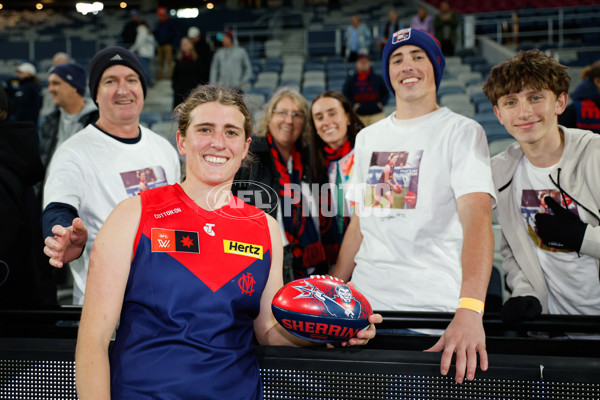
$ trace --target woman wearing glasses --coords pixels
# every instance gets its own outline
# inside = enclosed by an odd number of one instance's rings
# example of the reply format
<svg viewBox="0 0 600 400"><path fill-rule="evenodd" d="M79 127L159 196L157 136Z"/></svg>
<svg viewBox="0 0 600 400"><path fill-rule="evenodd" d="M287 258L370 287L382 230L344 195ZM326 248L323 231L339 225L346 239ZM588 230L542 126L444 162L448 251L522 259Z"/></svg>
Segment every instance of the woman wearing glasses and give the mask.
<svg viewBox="0 0 600 400"><path fill-rule="evenodd" d="M327 190L320 190L320 228L321 240L325 248L328 265L335 265L344 233L354 210L344 196L345 186L349 181L354 166L354 154L353 150L355 138L358 133L364 126L354 111L350 103L342 93L335 91L325 91L318 95L314 100L311 107L312 125L314 133L311 137L311 146L314 155L311 168L314 181L322 184L327 184Z"/></svg>
<svg viewBox="0 0 600 400"><path fill-rule="evenodd" d="M325 252L319 236L318 204L315 198L318 194L311 191L310 152L309 142L311 137L311 129L308 105L305 99L296 89L282 88L274 94L266 106L256 134L250 146L250 152L255 158L249 166L242 167L236 176L232 191L247 202L260 208L277 219L281 228L284 247L284 282L313 274L327 274L327 268Z"/></svg>

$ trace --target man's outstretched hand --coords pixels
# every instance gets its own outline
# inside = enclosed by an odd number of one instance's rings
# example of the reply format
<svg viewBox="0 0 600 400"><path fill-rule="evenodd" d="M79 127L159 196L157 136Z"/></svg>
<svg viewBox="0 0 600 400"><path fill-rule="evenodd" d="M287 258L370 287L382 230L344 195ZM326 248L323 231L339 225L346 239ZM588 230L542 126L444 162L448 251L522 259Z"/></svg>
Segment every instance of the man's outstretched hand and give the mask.
<svg viewBox="0 0 600 400"><path fill-rule="evenodd" d="M52 237L49 236L44 239L45 246L43 250L45 254L49 257L49 264L57 268L62 268L67 263L76 259L80 256L87 241L88 235L87 229L80 218L75 218L70 227L64 227L60 225L56 225L52 227L52 233L56 236Z"/></svg>

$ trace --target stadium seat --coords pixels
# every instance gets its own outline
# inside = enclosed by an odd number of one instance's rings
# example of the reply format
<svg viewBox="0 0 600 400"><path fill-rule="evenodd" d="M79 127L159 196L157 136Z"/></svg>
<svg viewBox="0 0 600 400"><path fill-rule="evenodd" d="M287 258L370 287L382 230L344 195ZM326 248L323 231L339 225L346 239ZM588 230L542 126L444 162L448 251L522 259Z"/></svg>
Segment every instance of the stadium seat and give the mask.
<svg viewBox="0 0 600 400"><path fill-rule="evenodd" d="M142 125L149 128L154 124L160 122L162 122L162 116L159 112L149 111L145 111L140 114L140 116L139 120ZM173 100L169 98L169 102Z"/></svg>

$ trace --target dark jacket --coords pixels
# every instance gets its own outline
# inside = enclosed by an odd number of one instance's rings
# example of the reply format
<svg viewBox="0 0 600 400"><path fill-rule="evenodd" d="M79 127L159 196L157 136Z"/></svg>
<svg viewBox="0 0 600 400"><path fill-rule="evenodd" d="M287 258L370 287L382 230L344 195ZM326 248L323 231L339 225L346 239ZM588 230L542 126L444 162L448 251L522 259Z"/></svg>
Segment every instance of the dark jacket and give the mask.
<svg viewBox="0 0 600 400"><path fill-rule="evenodd" d="M13 96L13 113L15 121L27 121L32 122L37 126L39 114L42 105L43 99L41 92L41 87L36 77L29 77L19 81L19 87L15 89Z"/></svg>
<svg viewBox="0 0 600 400"><path fill-rule="evenodd" d="M201 36L200 40L194 43L194 47L198 56L198 59L200 63L200 80L201 84L205 84L209 82L210 68L212 60L213 53L208 43Z"/></svg>
<svg viewBox="0 0 600 400"><path fill-rule="evenodd" d="M572 102L559 117L559 124L568 127L590 130L596 133L600 133L600 91L590 79L586 78L578 85L571 95Z"/></svg>
<svg viewBox="0 0 600 400"><path fill-rule="evenodd" d="M3 227L0 231L0 307L38 307L46 305L56 304L56 288L52 275L53 269L48 263L48 259L42 252L43 243L40 224L40 204L33 191L33 186L44 178L42 163L39 156L37 131L31 122L1 122L0 127L0 214Z"/></svg>
<svg viewBox="0 0 600 400"><path fill-rule="evenodd" d="M175 48L179 45L180 35L176 24L173 19L168 19L164 21L159 21L156 26L154 33L156 39L159 46L166 45L171 45Z"/></svg>
<svg viewBox="0 0 600 400"><path fill-rule="evenodd" d="M139 22L138 21L130 20L124 27L121 34L122 42L127 45L132 45L135 41L137 33L137 28L139 24Z"/></svg>
<svg viewBox="0 0 600 400"><path fill-rule="evenodd" d="M179 104L184 101L188 94L201 83L202 64L199 58L195 60L187 59L180 60L176 58L172 76L173 100L173 109Z"/></svg>
<svg viewBox="0 0 600 400"><path fill-rule="evenodd" d="M359 115L373 115L382 112L382 108L377 104L380 103L383 107L387 102L389 97L389 93L383 79L371 69L368 73L360 73L356 72L347 78L343 88L343 93L353 106L358 103L360 104L356 112Z"/></svg>
<svg viewBox="0 0 600 400"><path fill-rule="evenodd" d="M50 159L54 152L56 147L60 117L60 111L56 109L46 116L43 124L40 129L40 155L42 163L46 169L50 160ZM97 121L99 117L98 109L91 112L82 116L79 121L84 127L93 122Z"/></svg>
<svg viewBox="0 0 600 400"><path fill-rule="evenodd" d="M249 151L248 164L241 167L234 179L234 183L232 187L232 193L239 198L238 193L243 190L256 189L251 182L256 182L261 186L265 185L274 190L270 193L279 195L281 188L274 160L266 137L259 137L253 136ZM244 197L244 200L249 204L257 206L276 219L279 196L271 196L263 194L259 196L254 196ZM304 182L311 183L310 172L310 152L308 148L303 148L301 151L302 162L304 166L302 179Z"/></svg>

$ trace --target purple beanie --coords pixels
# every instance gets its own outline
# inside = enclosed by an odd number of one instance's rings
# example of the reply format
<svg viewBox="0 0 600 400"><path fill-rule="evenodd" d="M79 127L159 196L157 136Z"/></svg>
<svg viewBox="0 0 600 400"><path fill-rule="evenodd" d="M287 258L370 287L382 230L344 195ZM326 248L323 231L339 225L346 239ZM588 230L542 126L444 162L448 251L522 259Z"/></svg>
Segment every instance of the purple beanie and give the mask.
<svg viewBox="0 0 600 400"><path fill-rule="evenodd" d="M382 75L387 87L393 95L395 92L390 82L389 71L389 59L393 52L399 47L405 45L413 45L419 47L424 50L433 66L434 73L435 77L436 89L438 89L442 78L445 65L445 59L441 50L441 46L437 39L423 30L410 28L406 28L393 33L388 40L383 50L382 57Z"/></svg>

